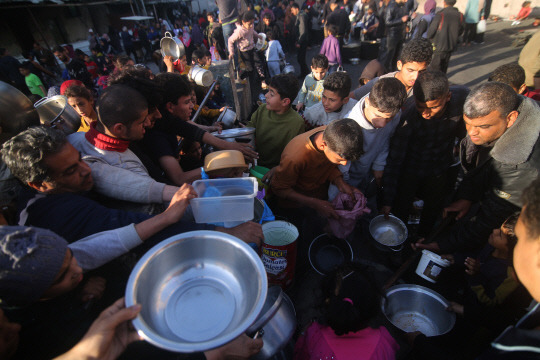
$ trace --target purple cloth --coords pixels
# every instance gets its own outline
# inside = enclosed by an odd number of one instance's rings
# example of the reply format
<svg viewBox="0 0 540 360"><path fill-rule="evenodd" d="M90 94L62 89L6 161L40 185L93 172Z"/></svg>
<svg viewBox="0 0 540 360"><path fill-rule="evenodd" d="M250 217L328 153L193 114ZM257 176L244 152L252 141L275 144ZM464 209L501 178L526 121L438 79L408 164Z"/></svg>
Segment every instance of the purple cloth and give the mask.
<svg viewBox="0 0 540 360"><path fill-rule="evenodd" d="M330 34L323 42L320 52L320 54L324 54L327 57L330 64L337 64L342 65L342 61L341 56L338 39Z"/></svg>

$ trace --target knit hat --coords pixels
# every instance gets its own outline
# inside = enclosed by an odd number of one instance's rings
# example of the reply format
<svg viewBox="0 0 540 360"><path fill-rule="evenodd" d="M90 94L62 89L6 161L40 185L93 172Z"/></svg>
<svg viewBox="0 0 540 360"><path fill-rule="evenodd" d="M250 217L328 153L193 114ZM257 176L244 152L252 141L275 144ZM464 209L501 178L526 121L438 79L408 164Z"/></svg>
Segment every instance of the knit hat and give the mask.
<svg viewBox="0 0 540 360"><path fill-rule="evenodd" d="M60 89L60 94L63 96L68 87L76 85L77 86L84 86L84 85L81 81L77 80L67 80L62 83Z"/></svg>
<svg viewBox="0 0 540 360"><path fill-rule="evenodd" d="M63 238L48 230L34 227L14 226L0 226L0 306L26 306L39 300L43 294L53 283L61 268L64 261L68 243Z"/></svg>

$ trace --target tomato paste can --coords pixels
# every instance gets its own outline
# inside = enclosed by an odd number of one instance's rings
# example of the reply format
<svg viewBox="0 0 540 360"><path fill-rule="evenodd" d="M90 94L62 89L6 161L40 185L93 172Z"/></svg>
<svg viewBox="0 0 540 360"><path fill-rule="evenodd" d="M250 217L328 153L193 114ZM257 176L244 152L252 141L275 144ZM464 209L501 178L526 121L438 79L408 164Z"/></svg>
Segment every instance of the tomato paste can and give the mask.
<svg viewBox="0 0 540 360"><path fill-rule="evenodd" d="M284 221L271 221L262 225L264 240L262 247L262 253L261 257L267 274L269 284L281 286L284 289L291 285L294 277L297 249L298 229L291 223Z"/></svg>

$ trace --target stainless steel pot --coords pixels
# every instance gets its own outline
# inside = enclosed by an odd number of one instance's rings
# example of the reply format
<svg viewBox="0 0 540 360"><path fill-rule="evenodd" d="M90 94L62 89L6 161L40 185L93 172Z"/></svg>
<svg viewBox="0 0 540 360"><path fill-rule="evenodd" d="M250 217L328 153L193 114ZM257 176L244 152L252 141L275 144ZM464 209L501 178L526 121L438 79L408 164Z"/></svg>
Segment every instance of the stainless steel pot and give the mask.
<svg viewBox="0 0 540 360"><path fill-rule="evenodd" d="M396 327L406 332L420 331L427 336L433 336L442 335L450 331L453 327L455 323L456 317L455 313L446 310L449 305L448 301L439 294L432 290L423 286L408 284L394 286L388 289L382 302L382 310L388 320Z"/></svg>
<svg viewBox="0 0 540 360"><path fill-rule="evenodd" d="M182 57L186 54L184 45L181 40L177 38L172 36L171 32L166 32L164 37L161 39L160 43L161 53L163 57L168 56L172 56L174 62L175 61Z"/></svg>
<svg viewBox="0 0 540 360"><path fill-rule="evenodd" d="M31 126L39 125L39 116L31 101L21 92L18 89L7 83L0 81L0 125L2 128L2 133L8 133L13 136L17 134Z"/></svg>
<svg viewBox="0 0 540 360"><path fill-rule="evenodd" d="M270 358L279 352L291 339L297 326L296 315L293 304L289 297L285 294L279 286L274 286L268 289L267 297L262 311L256 321L247 329L247 334L252 336L258 332L263 339L264 343L263 347L259 353L251 357L252 360L265 360Z"/></svg>
<svg viewBox="0 0 540 360"><path fill-rule="evenodd" d="M34 104L35 107L39 115L41 123L58 129L68 135L77 131L81 125L81 117L74 108L69 105L66 97L62 95L58 95L48 98L44 98Z"/></svg>
<svg viewBox="0 0 540 360"><path fill-rule="evenodd" d="M372 237L382 249L389 249L393 251L399 251L403 249L403 243L407 240L408 232L406 225L398 218L390 214L388 220L383 215L378 215L370 221L369 230Z"/></svg>
<svg viewBox="0 0 540 360"><path fill-rule="evenodd" d="M282 73L286 74L289 73L294 73L295 71L294 66L288 63L286 63L282 71Z"/></svg>

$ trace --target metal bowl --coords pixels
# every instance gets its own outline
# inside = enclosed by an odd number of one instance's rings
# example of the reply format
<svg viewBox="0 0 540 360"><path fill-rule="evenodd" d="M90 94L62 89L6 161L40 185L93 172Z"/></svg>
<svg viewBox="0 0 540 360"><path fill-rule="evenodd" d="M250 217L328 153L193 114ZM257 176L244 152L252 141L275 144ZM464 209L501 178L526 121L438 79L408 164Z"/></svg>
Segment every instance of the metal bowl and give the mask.
<svg viewBox="0 0 540 360"><path fill-rule="evenodd" d="M405 242L408 236L408 230L404 223L398 218L390 214L388 219L385 219L384 215L379 215L371 220L369 227L370 234L376 242L389 248L397 251L401 250L403 242Z"/></svg>
<svg viewBox="0 0 540 360"><path fill-rule="evenodd" d="M326 234L322 234L315 238L310 245L308 252L309 262L315 271L322 275L327 275L341 265L348 261L352 261L354 255L351 246L346 240L333 237Z"/></svg>
<svg viewBox="0 0 540 360"><path fill-rule="evenodd" d="M435 336L444 334L450 331L454 326L456 317L455 313L445 310L449 305L448 301L439 294L432 290L422 286L406 284L404 285L396 285L387 290L386 297L382 302L382 310L388 320L396 327L406 332L420 331L427 336Z"/></svg>
<svg viewBox="0 0 540 360"><path fill-rule="evenodd" d="M262 262L254 250L236 237L216 231L193 231L172 237L156 245L143 256L132 271L126 289L126 306L142 304L142 311L132 322L141 336L154 345L167 350L184 353L199 352L219 347L229 342L245 332L256 319L263 307L267 292L267 278Z"/></svg>
<svg viewBox="0 0 540 360"><path fill-rule="evenodd" d="M224 140L231 142L239 142L248 143L254 147L255 133L255 128L247 127L242 128L235 128L224 130L220 133L216 132L213 132L212 135Z"/></svg>
<svg viewBox="0 0 540 360"><path fill-rule="evenodd" d="M358 65L360 62L360 58L350 58L349 60L351 64L356 65Z"/></svg>
<svg viewBox="0 0 540 360"><path fill-rule="evenodd" d="M2 128L2 133L8 133L12 136L21 132L32 126L39 125L39 116L32 103L23 93L13 86L0 80L0 125Z"/></svg>

